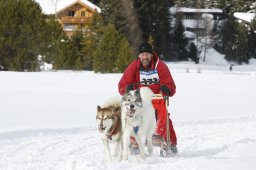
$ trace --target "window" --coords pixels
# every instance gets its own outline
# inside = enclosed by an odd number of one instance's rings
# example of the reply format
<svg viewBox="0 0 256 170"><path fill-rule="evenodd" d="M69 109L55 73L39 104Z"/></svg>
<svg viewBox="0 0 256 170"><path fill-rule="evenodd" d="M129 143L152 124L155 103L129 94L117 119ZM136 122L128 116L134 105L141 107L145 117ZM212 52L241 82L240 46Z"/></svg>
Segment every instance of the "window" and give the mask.
<svg viewBox="0 0 256 170"><path fill-rule="evenodd" d="M84 11L81 12L81 17L85 17L86 12Z"/></svg>
<svg viewBox="0 0 256 170"><path fill-rule="evenodd" d="M68 11L68 16L74 16L75 15L75 11Z"/></svg>
<svg viewBox="0 0 256 170"><path fill-rule="evenodd" d="M63 29L66 31L72 31L76 29L76 26L71 24L64 24Z"/></svg>

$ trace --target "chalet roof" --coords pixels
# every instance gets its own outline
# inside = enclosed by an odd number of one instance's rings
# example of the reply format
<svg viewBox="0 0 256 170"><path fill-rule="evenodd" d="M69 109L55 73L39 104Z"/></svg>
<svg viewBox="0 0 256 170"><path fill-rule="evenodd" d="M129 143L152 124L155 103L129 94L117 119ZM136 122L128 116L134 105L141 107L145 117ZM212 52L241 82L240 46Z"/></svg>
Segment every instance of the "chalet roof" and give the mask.
<svg viewBox="0 0 256 170"><path fill-rule="evenodd" d="M89 9L94 10L95 10L100 13L101 11L101 9L97 6L87 0L36 0L34 1L38 2L42 9L43 13L48 14L55 14L55 9L57 12L57 13L64 10L65 9L77 3L79 3L88 7Z"/></svg>
<svg viewBox="0 0 256 170"><path fill-rule="evenodd" d="M220 9L198 9L194 8L178 7L171 7L170 10L171 14L176 14L177 12L188 13L220 13L220 15L223 11Z"/></svg>
<svg viewBox="0 0 256 170"><path fill-rule="evenodd" d="M253 19L255 17L255 13L249 13L235 12L234 15L236 18L248 23L250 23Z"/></svg>

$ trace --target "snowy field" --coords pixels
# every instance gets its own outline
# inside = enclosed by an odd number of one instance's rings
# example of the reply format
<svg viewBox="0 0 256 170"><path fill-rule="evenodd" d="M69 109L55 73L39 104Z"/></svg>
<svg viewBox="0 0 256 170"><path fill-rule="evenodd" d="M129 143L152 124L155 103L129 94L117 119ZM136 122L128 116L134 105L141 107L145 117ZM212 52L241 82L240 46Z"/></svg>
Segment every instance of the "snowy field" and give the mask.
<svg viewBox="0 0 256 170"><path fill-rule="evenodd" d="M202 66L170 63L169 66L177 86L177 93L170 101L169 109L177 135L179 155L169 158L159 158L159 149L155 147L153 154L144 161L140 160L137 156L130 156L128 161L124 161L117 163L105 163L103 147L97 132L95 117L96 107L111 97L117 95L117 84L122 74L96 74L92 72L77 72L67 71L30 73L8 72L0 72L0 170L99 170L109 169L113 170L126 169L139 170L149 169L167 170L165 169L179 170L253 170L256 166L256 76L255 66L244 66L235 67L230 73L227 66Z"/></svg>

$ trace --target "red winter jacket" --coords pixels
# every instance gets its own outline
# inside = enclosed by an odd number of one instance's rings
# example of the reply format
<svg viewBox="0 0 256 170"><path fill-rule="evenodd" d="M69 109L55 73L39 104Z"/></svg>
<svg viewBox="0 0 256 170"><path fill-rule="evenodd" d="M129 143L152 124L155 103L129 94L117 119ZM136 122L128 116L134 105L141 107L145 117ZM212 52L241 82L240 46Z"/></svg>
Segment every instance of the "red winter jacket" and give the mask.
<svg viewBox="0 0 256 170"><path fill-rule="evenodd" d="M171 95L169 96L173 96L175 94L176 90L176 86L174 82L170 72L167 66L163 61L159 60L159 59L156 53L154 53L154 54L151 61L151 65L149 69L152 70L156 69L157 70L160 82L158 83L166 85L170 90L171 91ZM138 58L132 62L127 68L124 72L124 73L119 82L118 87L119 93L122 95L124 95L126 87L130 84L134 84L140 82L140 73L141 63L139 58ZM160 86L157 84L150 84L152 85L147 85L155 94L158 93L160 93ZM145 85L141 85L140 83L139 87L143 86L147 86Z"/></svg>

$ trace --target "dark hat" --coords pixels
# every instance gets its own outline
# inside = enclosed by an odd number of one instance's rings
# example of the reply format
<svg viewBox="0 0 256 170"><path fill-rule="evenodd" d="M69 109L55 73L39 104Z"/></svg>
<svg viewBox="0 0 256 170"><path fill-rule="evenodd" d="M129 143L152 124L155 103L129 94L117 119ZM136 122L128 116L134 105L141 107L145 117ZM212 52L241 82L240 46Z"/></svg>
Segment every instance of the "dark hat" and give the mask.
<svg viewBox="0 0 256 170"><path fill-rule="evenodd" d="M142 53L147 52L152 54L153 56L153 51L152 46L148 43L145 42L143 43L139 46L139 51L138 49L139 54Z"/></svg>

